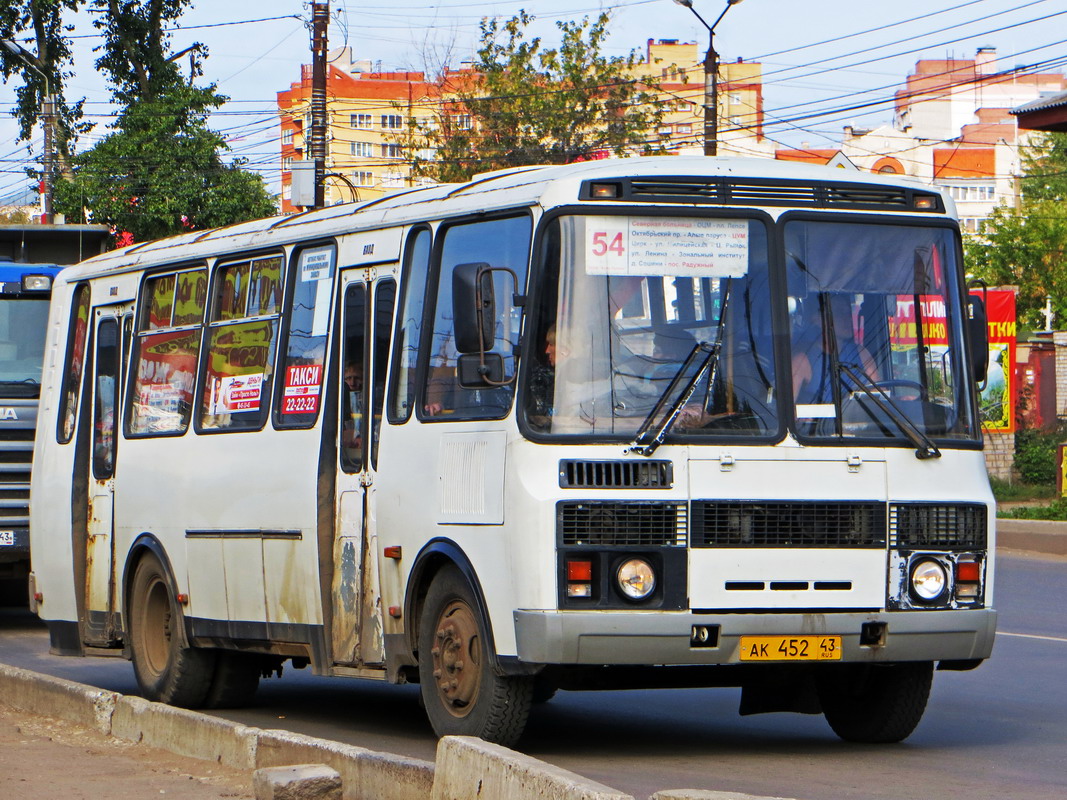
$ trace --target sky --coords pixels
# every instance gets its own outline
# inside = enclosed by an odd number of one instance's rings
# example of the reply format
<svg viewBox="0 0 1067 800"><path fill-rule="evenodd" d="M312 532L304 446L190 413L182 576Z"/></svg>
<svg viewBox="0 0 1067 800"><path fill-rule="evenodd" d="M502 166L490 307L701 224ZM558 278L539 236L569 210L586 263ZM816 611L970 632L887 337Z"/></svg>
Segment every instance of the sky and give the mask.
<svg viewBox="0 0 1067 800"><path fill-rule="evenodd" d="M844 125L870 127L892 121L892 96L920 58L973 58L978 47L995 46L1002 70L1026 64L1036 71L1067 72L1067 0L855 0L746 0L730 7L715 29L715 45L723 61L759 61L763 66L766 135L785 146L829 147L840 141ZM384 70L436 69L444 59L456 67L476 50L480 19L494 16L508 18L523 8L536 17L533 31L549 46L557 43L555 22L611 11L609 56L644 50L648 38L698 42L701 54L708 44L707 32L691 11L671 0L618 0L600 5L594 0L524 0L489 3L455 0L433 4L425 0L371 0L371 4L331 0L330 47L351 46L354 59L369 59ZM310 63L309 4L295 0L194 0L171 37L174 53L197 41L208 46L203 82L214 82L231 101L212 117L211 126L226 136L234 156L244 158L277 192L280 164L276 93L299 79L301 64ZM86 110L97 128L77 145L83 150L106 133L113 116L107 85L95 69L93 48L101 42L88 14L72 16L76 75L67 83L67 99L86 98ZM14 105L16 82L0 84L0 198L29 184L23 169L39 162L42 135L38 126L30 148L14 141L18 130L10 116ZM726 6L725 0L693 0L693 7L710 23Z"/></svg>

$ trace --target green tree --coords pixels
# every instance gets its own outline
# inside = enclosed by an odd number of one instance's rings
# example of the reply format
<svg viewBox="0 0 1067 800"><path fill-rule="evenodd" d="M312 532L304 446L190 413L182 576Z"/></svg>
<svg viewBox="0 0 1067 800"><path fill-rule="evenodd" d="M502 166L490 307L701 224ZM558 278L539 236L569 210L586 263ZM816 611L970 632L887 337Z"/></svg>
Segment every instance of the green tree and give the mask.
<svg viewBox="0 0 1067 800"><path fill-rule="evenodd" d="M203 47L198 44L178 54L172 54L166 28L176 23L191 0L92 0L92 6L101 12L94 23L105 37L96 66L111 78L113 99L121 108L112 131L91 149L74 157L74 177L55 186L56 206L70 220L106 223L139 242L189 230L222 226L274 213L275 207L260 177L242 169L243 161L223 162L222 154L228 149L223 138L207 126L207 115L226 101L213 84L202 88L192 84L202 73ZM190 53L190 77L185 80L175 60L186 52Z"/></svg>
<svg viewBox="0 0 1067 800"><path fill-rule="evenodd" d="M602 12L596 20L557 22L561 37L559 48L544 47L540 38L527 39L526 31L535 18L523 11L505 22L485 18L481 24L481 43L471 70L444 73L441 82L443 101L435 125L417 129L416 139L434 155L414 158L415 172L448 181L466 179L476 172L533 164L558 164L598 157L603 153L622 154L661 152L651 138L663 114L649 85L634 79L639 56L609 57L602 54L610 15Z"/></svg>
<svg viewBox="0 0 1067 800"><path fill-rule="evenodd" d="M55 112L54 143L58 170L69 175L70 169L71 146L77 134L87 132L92 126L83 122L82 99L70 105L64 98L64 83L73 74L71 70L72 58L69 37L64 35L63 14L77 10L86 0L20 0L0 5L0 38L15 42L31 54L33 66L27 65L25 58L0 47L0 72L6 80L17 74L22 76L23 84L16 89L16 104L13 113L19 124L19 141L29 141L33 134L33 128L43 115L43 100L47 89L55 96ZM47 76L47 88L42 75Z"/></svg>
<svg viewBox="0 0 1067 800"><path fill-rule="evenodd" d="M1023 155L1023 176L1021 180L1021 201L1018 207L999 206L983 225L979 236L968 241L966 248L968 270L992 285L1019 285L1017 308L1020 321L1027 326L1045 326L1040 312L1045 306L1047 296L1051 296L1054 311L1060 327L1067 322L1067 134L1050 134L1034 143Z"/></svg>

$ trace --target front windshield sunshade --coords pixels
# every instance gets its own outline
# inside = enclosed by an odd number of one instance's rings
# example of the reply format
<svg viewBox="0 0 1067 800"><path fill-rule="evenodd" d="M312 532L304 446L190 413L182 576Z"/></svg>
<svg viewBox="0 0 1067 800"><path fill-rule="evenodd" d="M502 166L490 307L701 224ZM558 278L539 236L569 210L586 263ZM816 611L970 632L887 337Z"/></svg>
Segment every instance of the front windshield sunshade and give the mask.
<svg viewBox="0 0 1067 800"><path fill-rule="evenodd" d="M650 431L677 438L740 436L768 437L778 431L766 225L758 220L733 218L604 215L559 217L548 224L542 248L542 289L533 332L537 343L534 363L527 366L523 408L527 424L535 433L628 438ZM697 348L709 357L690 358Z"/></svg>
<svg viewBox="0 0 1067 800"><path fill-rule="evenodd" d="M791 220L784 226L791 329L791 365L797 432L802 437L900 440L916 445L917 454L936 455L929 438L976 439L970 392L963 365L963 325L954 239L949 229L900 225Z"/></svg>

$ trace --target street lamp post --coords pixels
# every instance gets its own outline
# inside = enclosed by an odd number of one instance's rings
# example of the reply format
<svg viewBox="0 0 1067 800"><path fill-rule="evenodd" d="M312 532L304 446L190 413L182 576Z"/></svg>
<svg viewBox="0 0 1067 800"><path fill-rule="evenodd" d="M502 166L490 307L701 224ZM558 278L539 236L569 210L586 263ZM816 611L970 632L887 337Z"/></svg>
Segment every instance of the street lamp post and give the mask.
<svg viewBox="0 0 1067 800"><path fill-rule="evenodd" d="M718 55L714 47L714 32L715 28L732 6L743 0L726 0L726 5L713 24L708 24L693 6L693 0L674 0L674 2L689 9L709 32L709 45L703 62L704 80L704 156L717 156L718 124L718 89L717 85Z"/></svg>
<svg viewBox="0 0 1067 800"><path fill-rule="evenodd" d="M43 65L38 58L15 42L7 39L0 39L0 45L21 60L32 70L40 76L44 84L44 95L42 99L43 143L43 158L42 224L51 224L53 220L53 174L54 148L54 98L51 93L49 79L43 68Z"/></svg>

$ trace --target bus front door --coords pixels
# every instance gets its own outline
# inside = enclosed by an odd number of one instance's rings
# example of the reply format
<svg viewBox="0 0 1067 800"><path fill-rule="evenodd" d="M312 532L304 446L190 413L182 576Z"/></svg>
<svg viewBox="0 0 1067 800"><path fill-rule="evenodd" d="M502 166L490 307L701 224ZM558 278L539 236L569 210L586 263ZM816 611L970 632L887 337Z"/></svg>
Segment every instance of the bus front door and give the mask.
<svg viewBox="0 0 1067 800"><path fill-rule="evenodd" d="M386 366L396 284L390 279L371 284L364 282L370 271L352 270L342 275L343 302L338 440L339 466L336 493L336 534L333 563L331 639L334 663L355 666L377 666L384 663L383 631L374 518L373 487L380 424L383 410Z"/></svg>
<svg viewBox="0 0 1067 800"><path fill-rule="evenodd" d="M116 634L113 523L114 480L119 417L123 344L122 327L124 315L131 309L128 305L97 308L94 315L91 445L88 462L88 488L86 571L86 612L83 636L85 643L100 646L112 644Z"/></svg>

